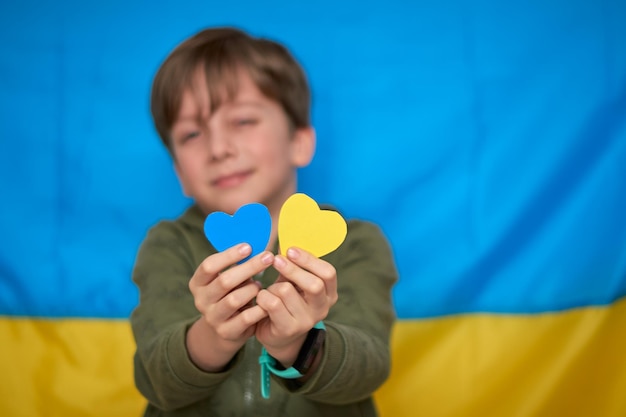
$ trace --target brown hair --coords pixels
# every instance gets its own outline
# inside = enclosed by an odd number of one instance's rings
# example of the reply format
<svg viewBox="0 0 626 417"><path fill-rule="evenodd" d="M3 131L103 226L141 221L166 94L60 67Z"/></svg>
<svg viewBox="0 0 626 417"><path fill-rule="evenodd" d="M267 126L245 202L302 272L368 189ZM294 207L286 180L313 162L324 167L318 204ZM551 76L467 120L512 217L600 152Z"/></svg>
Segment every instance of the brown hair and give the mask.
<svg viewBox="0 0 626 417"><path fill-rule="evenodd" d="M192 88L194 76L198 70L204 70L212 112L218 108L226 92L226 99L232 99L237 91L238 71L245 70L262 93L268 98L274 100L281 105L294 128L309 127L310 93L304 71L284 46L268 39L254 38L240 30L232 28L212 28L203 30L181 43L170 53L157 72L153 82L151 96L151 111L157 132L167 149L172 153L170 131L179 113L183 91Z"/></svg>

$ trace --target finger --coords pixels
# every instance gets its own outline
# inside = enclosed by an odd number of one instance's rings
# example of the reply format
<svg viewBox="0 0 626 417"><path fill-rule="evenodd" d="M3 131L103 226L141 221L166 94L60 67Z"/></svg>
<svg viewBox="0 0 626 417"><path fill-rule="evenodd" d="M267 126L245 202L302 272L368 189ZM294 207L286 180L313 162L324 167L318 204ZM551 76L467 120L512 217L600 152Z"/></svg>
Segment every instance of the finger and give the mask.
<svg viewBox="0 0 626 417"><path fill-rule="evenodd" d="M190 287L197 287L206 285L215 279L221 271L223 271L230 266L245 258L251 253L251 249L250 245L246 243L242 243L234 246L222 252L219 252L209 256L199 265L190 281Z"/></svg>
<svg viewBox="0 0 626 417"><path fill-rule="evenodd" d="M255 332L257 323L267 317L267 313L261 308L257 306L253 306L241 312L230 319L220 324L217 328L217 332L218 336L226 340L237 340L242 337L251 337Z"/></svg>
<svg viewBox="0 0 626 417"><path fill-rule="evenodd" d="M219 274L218 278L209 283L209 285L215 293L222 294L221 298L231 291L244 283L273 264L274 256L271 252L266 251L261 253L241 264L234 266Z"/></svg>
<svg viewBox="0 0 626 417"><path fill-rule="evenodd" d="M304 330L309 330L317 322L314 318L314 313L305 301L300 293L291 282L282 282L273 284L266 290L280 299L285 308L287 314L280 314L283 310L278 310L276 315L272 315L270 310L270 316L274 322L284 330L286 335L290 336L301 333Z"/></svg>
<svg viewBox="0 0 626 417"><path fill-rule="evenodd" d="M217 322L227 321L238 314L246 308L258 294L260 290L260 285L250 280L247 284L241 286L230 292L215 304L210 313L211 319Z"/></svg>
<svg viewBox="0 0 626 417"><path fill-rule="evenodd" d="M322 259L316 257L310 253L300 248L293 247L288 249L286 255L289 260L303 269L308 271L316 277L323 281L325 288L325 293L331 298L336 297L337 291L337 279L336 270L333 265Z"/></svg>
<svg viewBox="0 0 626 417"><path fill-rule="evenodd" d="M292 317L281 298L271 292L267 289L261 291L257 294L256 301L256 305L266 311L270 319L274 324L284 326L282 325L292 326L289 320L294 320L293 315Z"/></svg>
<svg viewBox="0 0 626 417"><path fill-rule="evenodd" d="M256 282L250 280L245 284L240 286L236 289L229 293L223 294L217 294L214 287L205 286L197 288L193 293L195 308L203 315L207 321L215 326L232 316L237 309L241 309L254 298L260 289Z"/></svg>
<svg viewBox="0 0 626 417"><path fill-rule="evenodd" d="M283 278L294 284L298 289L302 291L305 298L308 302L313 301L317 303L321 302L327 298L326 286L323 280L312 273L302 268L283 256L279 255L275 257L274 266Z"/></svg>

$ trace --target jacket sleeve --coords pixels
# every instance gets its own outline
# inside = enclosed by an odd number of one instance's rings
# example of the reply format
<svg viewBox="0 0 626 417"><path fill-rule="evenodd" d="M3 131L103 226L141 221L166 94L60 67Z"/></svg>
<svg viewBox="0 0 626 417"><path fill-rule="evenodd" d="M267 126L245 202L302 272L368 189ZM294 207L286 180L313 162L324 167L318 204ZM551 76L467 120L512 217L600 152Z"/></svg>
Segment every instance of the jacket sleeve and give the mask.
<svg viewBox="0 0 626 417"><path fill-rule="evenodd" d="M287 381L279 381L283 386L314 401L331 404L345 404L357 402L371 396L374 392L388 377L390 370L390 335L395 318L391 290L398 278L396 268L390 246L379 228L371 223L353 221L348 224L348 234L346 240L338 250L324 258L336 267L339 297L325 321L327 332L322 360L314 375L303 385L297 388Z"/></svg>
<svg viewBox="0 0 626 417"><path fill-rule="evenodd" d="M140 297L139 303L131 315L131 324L137 347L134 358L135 382L138 389L151 404L163 410L172 410L186 406L211 396L215 388L230 375L238 356L235 357L226 371L214 374L205 372L195 366L188 356L185 340L187 330L200 316L195 308L192 296L188 288L188 282L196 268L191 255L192 251L184 236L173 223L163 222L150 230L138 252L133 273L133 280L139 289Z"/></svg>

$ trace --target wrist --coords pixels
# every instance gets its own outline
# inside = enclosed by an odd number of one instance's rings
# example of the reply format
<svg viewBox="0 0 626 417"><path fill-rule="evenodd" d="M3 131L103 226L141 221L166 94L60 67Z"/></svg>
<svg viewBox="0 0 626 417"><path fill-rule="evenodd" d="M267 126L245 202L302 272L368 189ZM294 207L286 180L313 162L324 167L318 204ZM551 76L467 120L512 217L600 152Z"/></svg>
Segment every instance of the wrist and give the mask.
<svg viewBox="0 0 626 417"><path fill-rule="evenodd" d="M295 360L291 366L296 369L304 376L308 374L311 370L320 361L316 361L324 346L326 335L326 328L323 322L319 321L308 333L306 338L301 347Z"/></svg>
<svg viewBox="0 0 626 417"><path fill-rule="evenodd" d="M324 323L320 321L308 332L304 341L301 345L300 349L291 367L286 368L278 365L276 359L269 355L264 347L258 361L261 366L261 387L263 398L269 398L269 376L270 372L279 377L287 379L298 379L302 382L307 379L310 372L316 368L320 361L318 356L323 349L326 333Z"/></svg>
<svg viewBox="0 0 626 417"><path fill-rule="evenodd" d="M265 346L267 353L279 364L285 368L290 367L295 362L298 355L307 337L307 333L306 333L299 336L288 344L280 347Z"/></svg>
<svg viewBox="0 0 626 417"><path fill-rule="evenodd" d="M186 346L188 354L191 360L197 367L206 372L215 373L223 371L246 341L238 342L227 341L216 336L208 324L201 318L189 327L186 336Z"/></svg>

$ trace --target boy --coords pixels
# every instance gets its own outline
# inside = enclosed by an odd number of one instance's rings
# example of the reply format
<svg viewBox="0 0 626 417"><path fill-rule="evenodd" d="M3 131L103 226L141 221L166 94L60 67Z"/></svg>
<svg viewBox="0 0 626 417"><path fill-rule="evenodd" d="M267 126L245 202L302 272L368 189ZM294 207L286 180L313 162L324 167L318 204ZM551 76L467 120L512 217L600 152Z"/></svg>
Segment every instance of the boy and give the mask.
<svg viewBox="0 0 626 417"><path fill-rule="evenodd" d="M220 28L201 31L175 48L158 70L152 88L151 109L157 131L170 154L184 193L195 201L178 220L161 222L150 230L137 255L132 278L140 290L140 302L130 318L137 346L134 362L136 386L148 401L145 416L376 416L372 394L389 375L389 336L394 317L390 290L398 277L387 241L376 226L363 221L349 221L346 241L336 250L320 259L299 248L289 248L285 256L276 255L278 213L286 199L297 191L297 169L310 163L315 150L315 135L309 121L309 90L303 71L284 47L270 40L256 39L236 29ZM241 206L253 202L265 204L272 218L271 238L267 250L241 263L252 251L244 242L217 254L203 234L203 221L210 212L220 211L232 214ZM262 346L273 359L274 368L294 373L286 377L272 375L269 399L261 395L259 359Z"/></svg>

